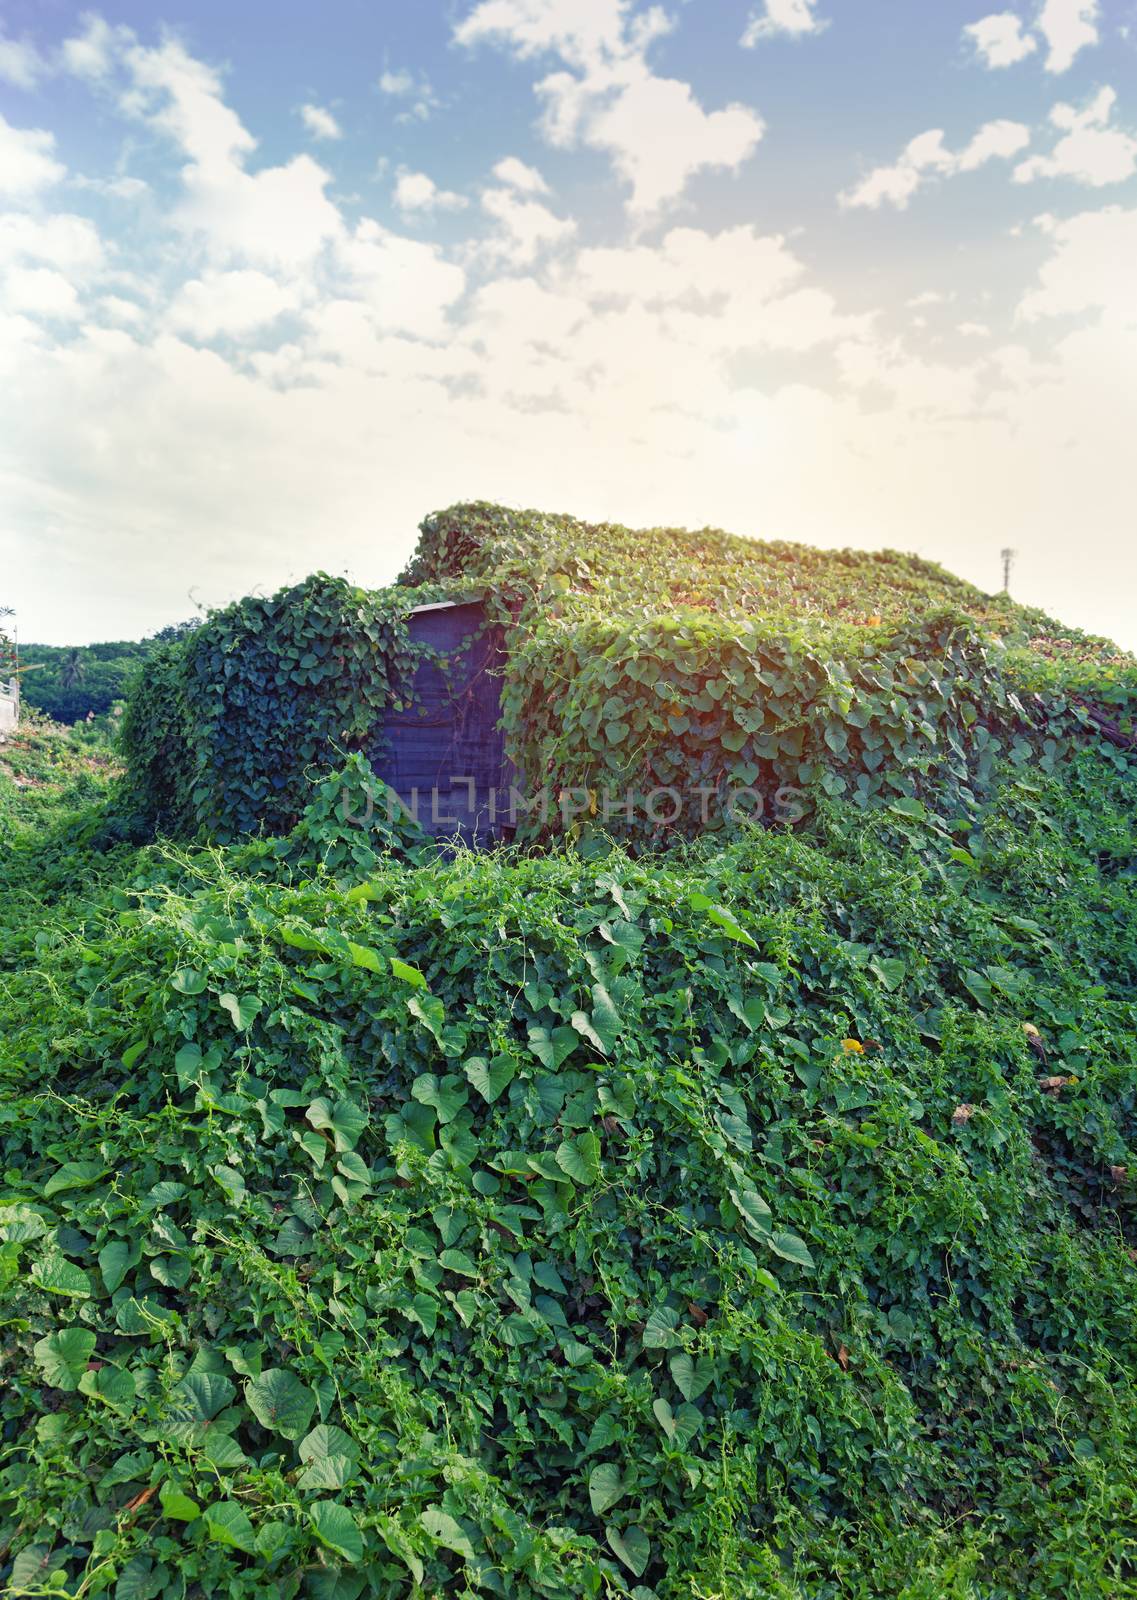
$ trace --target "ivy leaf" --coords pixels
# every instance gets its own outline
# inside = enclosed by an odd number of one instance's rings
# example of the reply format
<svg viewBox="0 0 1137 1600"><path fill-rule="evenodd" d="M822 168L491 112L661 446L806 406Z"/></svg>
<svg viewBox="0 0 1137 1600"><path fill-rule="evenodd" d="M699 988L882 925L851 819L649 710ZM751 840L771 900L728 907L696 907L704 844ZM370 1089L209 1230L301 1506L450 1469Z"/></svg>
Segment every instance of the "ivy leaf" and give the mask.
<svg viewBox="0 0 1137 1600"><path fill-rule="evenodd" d="M780 1230L770 1234L765 1241L773 1252L782 1258L808 1268L814 1267L814 1261L805 1243L795 1234L787 1230Z"/></svg>
<svg viewBox="0 0 1137 1600"><path fill-rule="evenodd" d="M299 1458L306 1463L322 1458L334 1456L346 1456L357 1462L360 1458L360 1448L356 1442L347 1432L335 1425L319 1424L299 1442L298 1451Z"/></svg>
<svg viewBox="0 0 1137 1600"><path fill-rule="evenodd" d="M174 1422L203 1423L211 1421L232 1401L236 1392L235 1385L225 1374L206 1371L192 1371L183 1378L172 1395L169 1416Z"/></svg>
<svg viewBox="0 0 1137 1600"><path fill-rule="evenodd" d="M233 1168L221 1163L208 1169L215 1182L223 1189L232 1204L239 1205L246 1195L246 1186L242 1175Z"/></svg>
<svg viewBox="0 0 1137 1600"><path fill-rule="evenodd" d="M297 1487L303 1490L311 1490L337 1492L347 1487L358 1473L358 1461L347 1455L329 1455L319 1457L311 1462L306 1470L297 1481Z"/></svg>
<svg viewBox="0 0 1137 1600"><path fill-rule="evenodd" d="M43 1194L46 1200L59 1193L79 1188L89 1187L105 1175L108 1170L105 1164L91 1161L70 1161L63 1164L44 1185Z"/></svg>
<svg viewBox="0 0 1137 1600"><path fill-rule="evenodd" d="M172 988L178 993L187 996L196 996L205 990L207 981L205 974L196 969L188 968L182 968L175 973L171 983Z"/></svg>
<svg viewBox="0 0 1137 1600"><path fill-rule="evenodd" d="M411 1089L412 1097L419 1102L434 1107L441 1125L451 1122L468 1100L469 1090L457 1075L447 1075L440 1080L435 1074L424 1074L415 1079Z"/></svg>
<svg viewBox="0 0 1137 1600"><path fill-rule="evenodd" d="M15 1203L11 1204L0 1204L0 1244L24 1244L43 1236L48 1230L48 1223L38 1212L26 1204Z"/></svg>
<svg viewBox="0 0 1137 1600"><path fill-rule="evenodd" d="M168 1574L167 1568L160 1565L156 1568L151 1557L144 1554L136 1554L124 1563L119 1571L114 1593L114 1600L153 1600L164 1588Z"/></svg>
<svg viewBox="0 0 1137 1600"><path fill-rule="evenodd" d="M69 1260L56 1248L48 1248L32 1266L31 1278L43 1292L75 1299L89 1299L93 1293L91 1277L84 1270Z"/></svg>
<svg viewBox="0 0 1137 1600"><path fill-rule="evenodd" d="M713 1363L701 1359L697 1361L686 1351L678 1351L669 1358L669 1367L673 1380L686 1401L692 1402L700 1397L710 1385L713 1379L714 1373Z"/></svg>
<svg viewBox="0 0 1137 1600"><path fill-rule="evenodd" d="M381 956L373 949L348 940L348 951L352 964L359 968L377 973L384 972Z"/></svg>
<svg viewBox="0 0 1137 1600"><path fill-rule="evenodd" d="M95 1332L70 1326L41 1339L33 1346L33 1354L48 1386L67 1392L76 1391L97 1343Z"/></svg>
<svg viewBox="0 0 1137 1600"><path fill-rule="evenodd" d="M299 1439L306 1431L316 1404L315 1394L286 1369L271 1368L244 1385L245 1402L263 1427L288 1439Z"/></svg>
<svg viewBox="0 0 1137 1600"><path fill-rule="evenodd" d="M407 1566L415 1583L421 1585L425 1571L423 1564L404 1531L393 1518L381 1513L377 1519L377 1531L389 1550Z"/></svg>
<svg viewBox="0 0 1137 1600"><path fill-rule="evenodd" d="M464 1065L464 1071L470 1083L486 1102L491 1104L496 1101L515 1075L517 1065L511 1057L501 1053L488 1062L482 1057L472 1057Z"/></svg>
<svg viewBox="0 0 1137 1600"><path fill-rule="evenodd" d="M651 1311L646 1321L642 1341L645 1348L654 1348L663 1349L672 1347L679 1342L675 1331L679 1323L679 1313L674 1307L658 1306Z"/></svg>
<svg viewBox="0 0 1137 1600"><path fill-rule="evenodd" d="M333 1105L323 1096L313 1101L306 1111L306 1119L314 1129L332 1133L337 1154L352 1149L367 1125L367 1113L348 1100L340 1100Z"/></svg>
<svg viewBox="0 0 1137 1600"><path fill-rule="evenodd" d="M888 992L894 992L903 984L906 974L906 963L898 958L877 957L870 961L869 969L878 979Z"/></svg>
<svg viewBox="0 0 1137 1600"><path fill-rule="evenodd" d="M731 1188L728 1192L731 1200L741 1215L745 1227L752 1237L768 1240L772 1224L772 1215L769 1207L759 1194L752 1188L747 1187L741 1189Z"/></svg>
<svg viewBox="0 0 1137 1600"><path fill-rule="evenodd" d="M469 1538L456 1519L437 1506L429 1506L420 1513L420 1522L436 1543L471 1561L475 1559L475 1552Z"/></svg>
<svg viewBox="0 0 1137 1600"><path fill-rule="evenodd" d="M636 1578L640 1577L647 1567L650 1557L650 1543L646 1535L640 1527L633 1525L621 1531L610 1525L606 1530L607 1542L617 1556Z"/></svg>
<svg viewBox="0 0 1137 1600"><path fill-rule="evenodd" d="M209 1535L215 1542L251 1554L255 1553L255 1534L249 1517L239 1504L231 1500L217 1502L205 1508L203 1515Z"/></svg>
<svg viewBox="0 0 1137 1600"><path fill-rule="evenodd" d="M123 1282L129 1270L141 1260L141 1247L139 1241L112 1240L99 1251L98 1262L106 1291L113 1295Z"/></svg>
<svg viewBox="0 0 1137 1600"><path fill-rule="evenodd" d="M136 1385L131 1372L122 1370L105 1363L96 1370L88 1370L81 1375L78 1387L80 1392L88 1396L102 1401L112 1410L122 1414L130 1409L136 1396Z"/></svg>
<svg viewBox="0 0 1137 1600"><path fill-rule="evenodd" d="M590 1473L588 1482L590 1502L594 1515L601 1516L623 1498L627 1492L627 1487L624 1481L619 1466L611 1463L602 1463L594 1467Z"/></svg>
<svg viewBox="0 0 1137 1600"><path fill-rule="evenodd" d="M443 1041L443 1030L445 1026L445 1009L442 1001L434 996L423 992L412 996L406 1003L408 1011L426 1027L441 1048Z"/></svg>
<svg viewBox="0 0 1137 1600"><path fill-rule="evenodd" d="M983 1009L992 1009L995 1004L994 992L990 981L980 973L971 969L964 969L960 975L964 985Z"/></svg>
<svg viewBox="0 0 1137 1600"><path fill-rule="evenodd" d="M757 943L729 908L716 903L708 896L702 893L696 893L689 896L689 903L693 910L705 912L708 920L720 928L732 939L753 948L758 948Z"/></svg>
<svg viewBox="0 0 1137 1600"><path fill-rule="evenodd" d="M549 1071L555 1071L560 1065L578 1046L578 1036L575 1029L561 1025L549 1030L539 1026L530 1028L528 1032L530 1050Z"/></svg>
<svg viewBox="0 0 1137 1600"><path fill-rule="evenodd" d="M245 1032L251 1027L264 1004L261 998L255 995L244 995L239 997L231 993L225 992L218 997L218 1003L230 1016L234 1026L238 1031Z"/></svg>
<svg viewBox="0 0 1137 1600"><path fill-rule="evenodd" d="M197 1519L201 1513L198 1504L189 1496L172 1480L166 1480L159 1487L159 1498L163 1513L167 1518L188 1523Z"/></svg>
<svg viewBox="0 0 1137 1600"><path fill-rule="evenodd" d="M592 1001L592 1025L600 1041L600 1047L604 1054L609 1054L615 1046L621 1030L621 1018L607 988L601 983L594 983L591 989Z"/></svg>
<svg viewBox="0 0 1137 1600"><path fill-rule="evenodd" d="M395 957L390 957L390 963L392 975L418 989L426 989L428 985L425 977L419 969Z"/></svg>
<svg viewBox="0 0 1137 1600"><path fill-rule="evenodd" d="M180 1255L154 1256L149 1263L150 1271L156 1282L167 1288L180 1289L184 1288L192 1275L191 1263L188 1257Z"/></svg>
<svg viewBox="0 0 1137 1600"><path fill-rule="evenodd" d="M576 1182L584 1186L589 1186L595 1183L599 1174L601 1149L597 1135L589 1129L572 1138L564 1140L555 1153L555 1160L560 1169Z"/></svg>

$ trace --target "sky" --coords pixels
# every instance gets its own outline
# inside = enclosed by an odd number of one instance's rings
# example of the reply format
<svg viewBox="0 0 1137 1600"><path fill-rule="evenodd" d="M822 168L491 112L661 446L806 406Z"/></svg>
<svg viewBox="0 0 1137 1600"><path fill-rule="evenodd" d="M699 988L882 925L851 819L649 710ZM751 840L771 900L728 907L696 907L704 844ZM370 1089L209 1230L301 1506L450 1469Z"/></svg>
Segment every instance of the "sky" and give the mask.
<svg viewBox="0 0 1137 1600"><path fill-rule="evenodd" d="M15 607L21 639L60 644L134 636L323 569L373 587L392 581L413 549L421 516L460 499L487 499L639 526L718 526L752 536L917 552L991 590L1001 585L1000 549L1014 548L1013 595L1137 648L1137 0L662 0L144 0L87 8L52 0L0 0L0 603Z"/></svg>

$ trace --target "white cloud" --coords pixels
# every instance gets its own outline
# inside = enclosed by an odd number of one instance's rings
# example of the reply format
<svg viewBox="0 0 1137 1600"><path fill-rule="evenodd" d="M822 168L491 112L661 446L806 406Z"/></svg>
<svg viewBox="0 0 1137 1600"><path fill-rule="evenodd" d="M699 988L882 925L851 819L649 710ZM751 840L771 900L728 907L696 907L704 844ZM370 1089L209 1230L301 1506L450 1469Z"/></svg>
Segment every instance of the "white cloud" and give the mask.
<svg viewBox="0 0 1137 1600"><path fill-rule="evenodd" d="M1009 67L1025 59L1037 49L1037 40L1024 30L1021 19L1013 12L1005 11L986 16L964 27L962 35L969 40L987 68L994 69Z"/></svg>
<svg viewBox="0 0 1137 1600"><path fill-rule="evenodd" d="M176 219L186 231L199 235L210 254L219 259L294 267L310 261L343 230L339 211L325 193L331 175L308 156L300 155L283 166L261 169L251 175L235 167L218 171L192 166L185 174L186 195L176 212Z"/></svg>
<svg viewBox="0 0 1137 1600"><path fill-rule="evenodd" d="M394 72L384 71L377 82L381 92L387 95L398 97L408 96L413 93L415 86L415 80L412 74L404 68Z"/></svg>
<svg viewBox="0 0 1137 1600"><path fill-rule="evenodd" d="M895 164L873 169L861 182L838 196L841 207L877 209L885 203L904 210L915 192L934 175L947 177L974 170L995 158L1008 159L1026 147L1030 138L1029 130L1022 124L1000 119L983 125L964 148L954 153L945 147L943 129L932 129L911 139Z"/></svg>
<svg viewBox="0 0 1137 1600"><path fill-rule="evenodd" d="M972 171L994 159L1009 159L1025 148L1030 139L1029 129L1022 124L1003 119L985 123L968 144L954 159L951 171L966 172Z"/></svg>
<svg viewBox="0 0 1137 1600"><path fill-rule="evenodd" d="M144 316L143 308L119 296L110 295L100 298L99 308L105 318L126 325L130 325L139 322Z"/></svg>
<svg viewBox="0 0 1137 1600"><path fill-rule="evenodd" d="M505 258L514 265L528 265L546 248L563 243L575 234L576 221L558 217L540 202L519 197L515 189L503 188L488 188L481 194L482 209L499 224L499 231L490 241L488 247L490 254Z"/></svg>
<svg viewBox="0 0 1137 1600"><path fill-rule="evenodd" d="M382 94L408 103L395 120L402 123L427 120L439 104L428 79L416 76L405 68L393 71L385 70L378 79L378 88Z"/></svg>
<svg viewBox="0 0 1137 1600"><path fill-rule="evenodd" d="M158 127L176 141L197 166L207 171L225 169L252 152L257 142L223 100L219 75L211 68L188 54L179 42L170 38L154 49L131 45L125 54L135 87L122 97L124 109Z"/></svg>
<svg viewBox="0 0 1137 1600"><path fill-rule="evenodd" d="M26 38L19 40L7 37L0 31L0 80L5 81L18 88L32 89L46 70L46 64L34 44Z"/></svg>
<svg viewBox="0 0 1137 1600"><path fill-rule="evenodd" d="M467 46L488 39L511 48L517 56L528 57L555 51L580 69L618 58L628 53L627 26L631 0L480 0L455 30L456 41ZM637 28L649 27L656 35L670 24L656 7Z"/></svg>
<svg viewBox="0 0 1137 1600"><path fill-rule="evenodd" d="M1063 133L1049 155L1034 157L1019 164L1014 171L1015 181L1024 183L1043 178L1065 177L1092 187L1100 187L1124 181L1137 172L1137 137L1130 130L1108 126L1116 101L1116 92L1106 85L1082 111L1061 101L1050 112L1051 123Z"/></svg>
<svg viewBox="0 0 1137 1600"><path fill-rule="evenodd" d="M351 290L366 303L376 327L426 339L446 337L450 309L461 297L467 287L463 268L447 261L441 251L433 245L401 237L385 229L372 219L363 219L352 234L336 244L336 259L346 274Z"/></svg>
<svg viewBox="0 0 1137 1600"><path fill-rule="evenodd" d="M405 214L417 212L422 213L445 210L462 210L468 205L468 199L457 193L439 188L428 174L420 172L403 172L398 175L393 196L394 206Z"/></svg>
<svg viewBox="0 0 1137 1600"><path fill-rule="evenodd" d="M815 10L818 0L763 0L763 8L751 17L741 38L741 44L749 49L764 39L780 35L798 37L821 32L828 24L826 20L818 17Z"/></svg>
<svg viewBox="0 0 1137 1600"><path fill-rule="evenodd" d="M1099 0L1044 0L1036 25L1047 41L1049 52L1045 65L1047 71L1058 74L1067 70L1082 49L1097 43L1099 38L1097 22L1100 12Z"/></svg>
<svg viewBox="0 0 1137 1600"><path fill-rule="evenodd" d="M552 72L535 86L545 105L542 128L550 142L565 149L583 145L609 153L618 175L631 186L630 208L646 214L679 197L693 174L710 167L734 171L752 154L764 132L764 122L752 109L736 103L711 112L704 110L685 81L656 76L646 64L646 50L672 23L657 6L632 17L627 0L481 0L455 30L456 42L468 46L489 41L523 58L546 53L559 55L568 70Z"/></svg>
<svg viewBox="0 0 1137 1600"><path fill-rule="evenodd" d="M120 199L134 200L149 192L149 186L144 180L125 174L113 179L75 175L69 180L72 186Z"/></svg>
<svg viewBox="0 0 1137 1600"><path fill-rule="evenodd" d="M285 284L254 269L207 273L184 284L170 307L169 323L174 330L187 332L196 339L208 341L220 336L240 337L273 322L283 314L299 307L302 295L295 284Z"/></svg>
<svg viewBox="0 0 1137 1600"><path fill-rule="evenodd" d="M102 265L104 257L103 247L97 230L89 220L70 213L60 213L43 217L20 213L0 214L0 262L33 262L54 267L72 277L85 277Z"/></svg>
<svg viewBox="0 0 1137 1600"><path fill-rule="evenodd" d="M342 136L342 130L338 122L331 112L317 105L309 103L302 106L299 113L306 128L314 138L325 140L339 140Z"/></svg>
<svg viewBox="0 0 1137 1600"><path fill-rule="evenodd" d="M219 75L187 53L177 41L169 40L151 50L132 44L124 54L134 85L122 98L123 109L165 132L191 159L181 172L185 194L173 215L186 231L200 237L208 252L218 260L292 266L312 260L342 228L339 212L325 193L332 176L305 153L281 165L248 172L244 164L257 142L222 98Z"/></svg>
<svg viewBox="0 0 1137 1600"><path fill-rule="evenodd" d="M525 193L536 194L545 194L549 192L548 185L539 171L516 157L506 157L496 163L493 169L493 176L501 183Z"/></svg>
<svg viewBox="0 0 1137 1600"><path fill-rule="evenodd" d="M1112 206L1060 220L1044 219L1040 225L1053 242L1053 251L1039 272L1038 285L1020 301L1019 314L1028 321L1098 311L1106 324L1137 329L1137 301L1132 288L1137 278L1137 209Z"/></svg>
<svg viewBox="0 0 1137 1600"><path fill-rule="evenodd" d="M48 130L13 127L0 113L0 195L6 194L21 199L29 197L59 182L66 175L66 168L52 155L55 145L54 135Z"/></svg>
<svg viewBox="0 0 1137 1600"><path fill-rule="evenodd" d="M637 73L614 94L595 96L578 117L573 105L574 128L555 140L571 146L579 140L610 153L617 172L631 187L631 209L648 213L679 196L694 173L711 167L734 171L752 154L764 132L763 120L745 106L734 104L709 113L700 106L686 82L658 77L645 70ZM560 118L576 97L575 87L567 91L552 77L542 87L551 102L549 128L555 138Z"/></svg>
<svg viewBox="0 0 1137 1600"><path fill-rule="evenodd" d="M5 310L52 318L73 318L79 314L79 297L74 285L61 273L48 267L15 267L7 272L0 288L0 304Z"/></svg>
<svg viewBox="0 0 1137 1600"><path fill-rule="evenodd" d="M109 25L99 14L87 13L82 18L84 27L82 32L65 40L61 48L61 58L65 70L76 76L93 81L102 80L110 74L117 56L128 47L134 36L129 28Z"/></svg>

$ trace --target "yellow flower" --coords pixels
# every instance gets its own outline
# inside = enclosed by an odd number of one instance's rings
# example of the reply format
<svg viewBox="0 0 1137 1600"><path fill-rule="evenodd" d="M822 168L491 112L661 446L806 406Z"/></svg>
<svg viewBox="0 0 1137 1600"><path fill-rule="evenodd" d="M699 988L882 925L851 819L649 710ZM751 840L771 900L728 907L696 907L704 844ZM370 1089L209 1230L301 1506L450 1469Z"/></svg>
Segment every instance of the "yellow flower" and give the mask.
<svg viewBox="0 0 1137 1600"><path fill-rule="evenodd" d="M841 1041L842 1047L846 1053L864 1053L864 1046L857 1040L850 1038L846 1038Z"/></svg>
<svg viewBox="0 0 1137 1600"><path fill-rule="evenodd" d="M1025 1035L1029 1038L1040 1038L1040 1033L1036 1026L1029 1022L1022 1024L1022 1029Z"/></svg>

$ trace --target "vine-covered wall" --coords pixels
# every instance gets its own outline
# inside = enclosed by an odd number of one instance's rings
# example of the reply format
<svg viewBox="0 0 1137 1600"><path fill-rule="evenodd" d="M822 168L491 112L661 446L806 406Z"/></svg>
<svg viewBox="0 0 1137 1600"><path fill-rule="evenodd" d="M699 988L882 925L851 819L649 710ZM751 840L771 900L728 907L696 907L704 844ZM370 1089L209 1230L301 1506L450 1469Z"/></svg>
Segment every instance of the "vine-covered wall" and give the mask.
<svg viewBox="0 0 1137 1600"><path fill-rule="evenodd" d="M150 661L127 711L125 740L134 790L145 813L161 829L225 839L252 831L287 832L303 809L311 778L353 751L371 747L386 712L407 700L415 657L404 618L423 599L478 597L507 644L501 702L508 750L526 806L518 818L523 839L595 821L610 831L646 840L728 826L742 814L792 822L808 812L815 788L863 804L873 800L959 808L984 789L997 759L1053 769L1077 738L1100 737L1104 720L1126 740L1137 700L1137 663L1106 641L1088 637L1002 595L988 596L929 562L894 552L831 551L738 538L715 530L631 529L473 502L425 518L417 553L395 588L371 593L321 573L268 599L251 597L227 609Z"/></svg>
<svg viewBox="0 0 1137 1600"><path fill-rule="evenodd" d="M368 742L385 709L403 693L415 660L404 618L418 596L406 589L371 592L321 573L267 598L250 597L213 615L206 624L147 663L128 705L123 734L132 791L139 808L164 832L203 834L223 842L251 831L285 832L295 824L307 801L310 778Z"/></svg>

